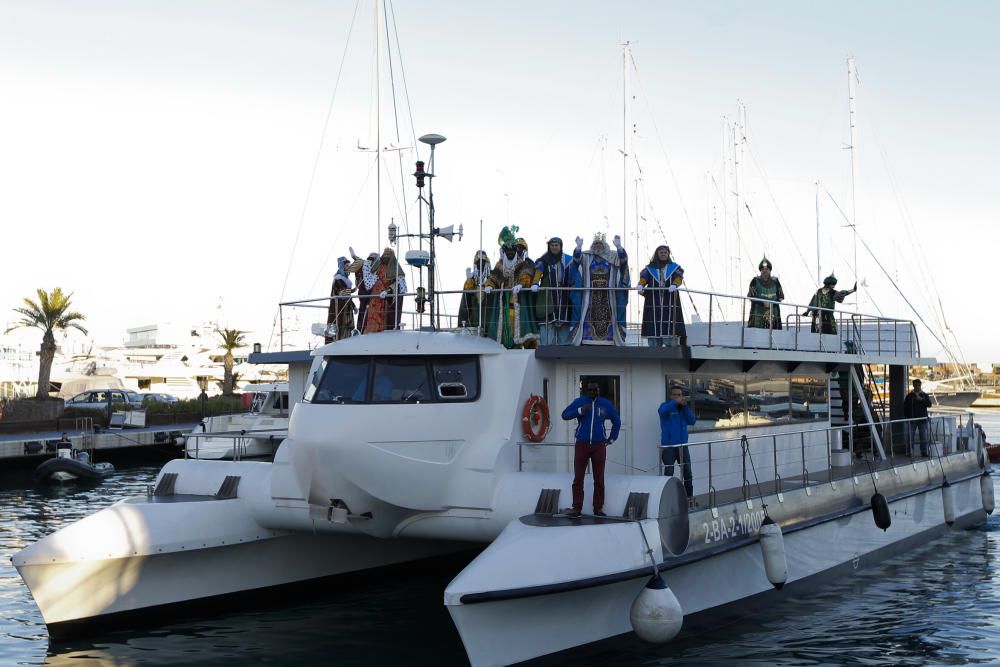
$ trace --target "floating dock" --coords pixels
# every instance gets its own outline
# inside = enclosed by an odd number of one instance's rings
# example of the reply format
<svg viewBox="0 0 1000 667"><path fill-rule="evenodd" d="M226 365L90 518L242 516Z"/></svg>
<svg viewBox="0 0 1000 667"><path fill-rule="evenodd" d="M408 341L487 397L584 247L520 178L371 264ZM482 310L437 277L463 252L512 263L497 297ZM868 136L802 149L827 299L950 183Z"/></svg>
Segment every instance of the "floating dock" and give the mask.
<svg viewBox="0 0 1000 667"><path fill-rule="evenodd" d="M132 429L102 429L98 432L65 431L74 449L108 453L129 450L133 452L144 449L169 450L173 448L179 453L183 452L182 446L184 437L198 425L190 423ZM37 433L0 435L0 467L14 466L30 462L37 462L56 454L57 446L63 432Z"/></svg>

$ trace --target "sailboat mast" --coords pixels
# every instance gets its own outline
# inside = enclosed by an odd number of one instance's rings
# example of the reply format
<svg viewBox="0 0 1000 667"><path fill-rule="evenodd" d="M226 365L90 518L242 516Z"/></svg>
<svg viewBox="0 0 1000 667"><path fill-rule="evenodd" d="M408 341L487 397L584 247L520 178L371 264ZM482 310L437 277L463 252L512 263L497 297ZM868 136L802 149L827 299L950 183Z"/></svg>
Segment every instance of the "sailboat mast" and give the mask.
<svg viewBox="0 0 1000 667"><path fill-rule="evenodd" d="M734 179L736 210L736 245L734 275L735 283L739 285L740 275L739 271L742 255L742 249L741 210L743 206L741 191L741 172L743 160L743 150L745 138L744 128L746 109L742 101L738 101L738 110L737 119L733 127L734 163Z"/></svg>
<svg viewBox="0 0 1000 667"><path fill-rule="evenodd" d="M375 249L381 254L381 197L381 140L380 136L381 124L381 7L381 0L375 0L375 33L376 37L375 64L376 110L376 170L377 174L376 185L377 194L376 199L377 236Z"/></svg>
<svg viewBox="0 0 1000 667"><path fill-rule="evenodd" d="M628 69L629 41L624 41L623 46L623 131L622 155L623 159L623 206L622 233L627 238L626 227L628 218L627 213L628 191L628 159L629 155L628 134L629 123L628 114Z"/></svg>
<svg viewBox="0 0 1000 667"><path fill-rule="evenodd" d="M856 186L857 166L857 144L856 105L856 87L857 77L854 57L850 56L847 60L848 76L850 144L851 170L851 224L853 235L853 247L855 279L857 280L859 272L857 246ZM856 297L856 303L861 304L861 292L859 291Z"/></svg>
<svg viewBox="0 0 1000 667"><path fill-rule="evenodd" d="M816 282L818 286L822 281L821 273L820 248L820 181L815 182L815 202L816 224L816 252L817 262L816 269L817 273Z"/></svg>

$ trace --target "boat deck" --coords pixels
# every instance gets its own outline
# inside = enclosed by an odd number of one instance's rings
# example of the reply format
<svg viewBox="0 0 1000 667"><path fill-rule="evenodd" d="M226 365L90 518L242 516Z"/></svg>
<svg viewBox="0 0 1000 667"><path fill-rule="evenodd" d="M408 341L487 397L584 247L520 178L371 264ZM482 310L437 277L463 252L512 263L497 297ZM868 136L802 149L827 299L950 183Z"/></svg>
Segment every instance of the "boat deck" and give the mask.
<svg viewBox="0 0 1000 667"><path fill-rule="evenodd" d="M880 475L902 466L928 466L930 476L942 474L938 457L911 457L903 455L896 455L888 459L872 461L856 458L854 465L838 466L806 476L800 475L777 480L769 479L758 484L750 480L747 488L731 488L708 493L697 494L689 501L691 510L723 506L749 500L753 501L762 496L766 497L832 482L875 476L877 484ZM522 523L539 527L551 527L573 525L595 525L628 521L626 517L616 516L599 517L586 513L573 519L566 514L567 510L563 509L553 514L532 514L521 518ZM960 453L975 455L975 451L970 449Z"/></svg>

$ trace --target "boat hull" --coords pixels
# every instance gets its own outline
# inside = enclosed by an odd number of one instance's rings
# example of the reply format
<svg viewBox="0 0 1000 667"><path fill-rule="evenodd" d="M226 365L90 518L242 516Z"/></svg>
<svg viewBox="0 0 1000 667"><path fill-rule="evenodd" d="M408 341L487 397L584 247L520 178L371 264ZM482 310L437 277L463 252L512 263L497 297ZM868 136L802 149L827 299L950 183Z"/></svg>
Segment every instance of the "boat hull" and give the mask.
<svg viewBox="0 0 1000 667"><path fill-rule="evenodd" d="M53 629L97 623L166 606L303 582L392 565L468 549L467 542L430 540L384 540L353 532L349 526L317 526L297 532L264 527L254 510L271 507L271 497L250 494L227 498L223 494L191 493L199 488L221 488L220 479L239 474L248 491L267 492L271 464L174 461L164 469L176 473L176 493L128 498L56 531L12 556L12 562L30 590L46 624Z"/></svg>
<svg viewBox="0 0 1000 667"><path fill-rule="evenodd" d="M976 391L957 391L953 392L935 392L930 395L936 406L962 408L969 408L980 396L980 392Z"/></svg>
<svg viewBox="0 0 1000 667"><path fill-rule="evenodd" d="M61 482L77 480L92 481L97 481L114 472L114 467L107 463L89 464L67 457L54 457L43 462L35 469L35 478L41 481L57 481Z"/></svg>
<svg viewBox="0 0 1000 667"><path fill-rule="evenodd" d="M581 569L577 563L591 559L585 540L559 544L551 554L544 553L535 539L530 561L519 566L538 570L562 555L562 580L549 586L528 586L475 592L475 585L489 580L490 576L471 577L474 584L462 579L478 561L499 584L513 581L522 575L504 576L516 557L511 551L488 563L491 546L447 588L446 603L473 665L511 664L630 632L629 607L651 575L651 567L635 568L635 553L645 549L633 524L621 529L616 543L622 554L614 569L608 564L603 577L590 570L584 578L567 580L566 575ZM877 528L867 505L789 530L784 537L789 582L782 592L775 591L766 576L760 545L755 538L739 537L729 544L712 529L710 509L691 515L692 546L690 552L676 558L658 559L662 575L675 594L687 619L707 615L732 615L734 607L762 596L776 595L865 567L926 542L950 529L944 521L943 495L940 486L929 486L921 491L902 494L888 504L894 522L887 532ZM956 527L972 526L985 520L977 474L954 483ZM661 549L655 520L645 520L646 533L655 554ZM715 546L695 549L697 541L719 539ZM522 526L512 527L522 532L509 541L527 543ZM727 508L719 507L720 516L727 516ZM771 508L780 503L768 498ZM607 564L607 553L598 558ZM705 520L708 529L697 528ZM850 479L837 484L855 484Z"/></svg>
<svg viewBox="0 0 1000 667"><path fill-rule="evenodd" d="M61 638L107 629L128 627L148 617L167 617L185 609L199 609L201 601L225 602L222 598L236 598L241 594L310 582L433 557L457 551L457 544L408 541L387 545L384 541L364 536L318 535L290 535L250 543L148 556L110 559L80 563L43 564L18 567L19 573L31 591L42 614L51 636Z"/></svg>

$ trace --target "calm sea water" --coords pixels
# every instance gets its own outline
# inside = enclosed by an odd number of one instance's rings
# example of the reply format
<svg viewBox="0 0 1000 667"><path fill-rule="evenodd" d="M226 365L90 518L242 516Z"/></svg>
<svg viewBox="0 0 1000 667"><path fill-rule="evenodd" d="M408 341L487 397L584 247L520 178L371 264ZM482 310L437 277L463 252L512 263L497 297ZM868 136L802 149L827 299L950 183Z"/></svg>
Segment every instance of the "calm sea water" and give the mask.
<svg viewBox="0 0 1000 667"><path fill-rule="evenodd" d="M158 465L125 469L99 487L34 487L28 474L0 476L0 665L238 665L282 665L463 664L466 657L442 602L442 591L461 565L452 564L409 571L304 601L290 600L279 608L252 609L181 621L153 629L108 634L93 640L51 644L33 599L9 562L12 554L42 536L120 498L143 492L158 472ZM572 654L571 662L584 665L755 664L759 665L936 664L1000 664L1000 512L979 529L954 532L911 553L803 595L790 597L751 617L662 646L646 646L633 637L612 640ZM982 414L977 415L991 442L1000 441L1000 413ZM562 656L542 662L558 665L567 659Z"/></svg>

